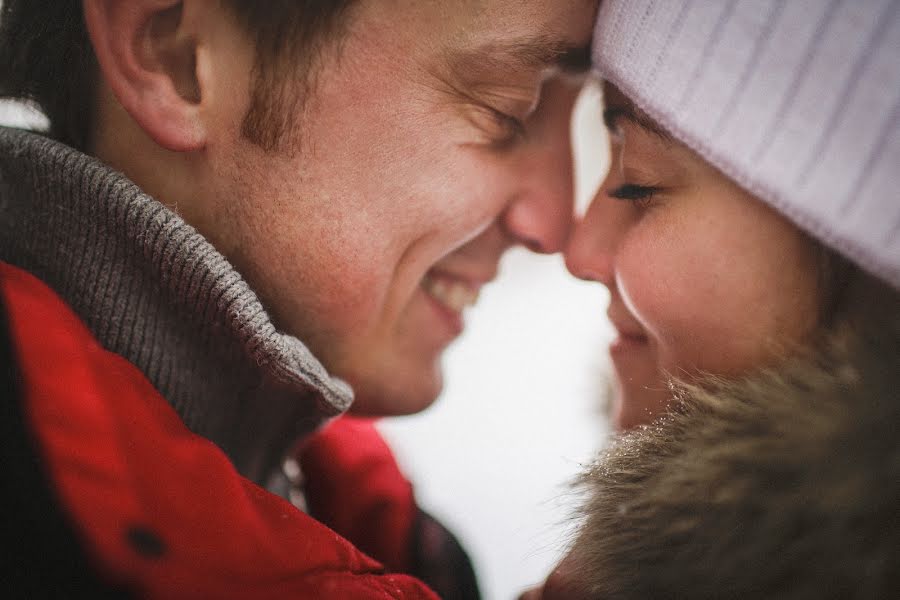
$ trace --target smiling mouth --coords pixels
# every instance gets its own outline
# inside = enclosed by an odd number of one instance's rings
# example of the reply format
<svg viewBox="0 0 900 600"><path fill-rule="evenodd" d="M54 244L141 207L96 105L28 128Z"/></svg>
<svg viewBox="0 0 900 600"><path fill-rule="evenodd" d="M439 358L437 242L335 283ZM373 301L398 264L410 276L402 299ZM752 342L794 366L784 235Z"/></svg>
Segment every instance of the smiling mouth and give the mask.
<svg viewBox="0 0 900 600"><path fill-rule="evenodd" d="M423 280L422 287L426 293L445 308L456 313L460 313L477 302L479 295L479 290L462 281L431 275L426 275Z"/></svg>
<svg viewBox="0 0 900 600"><path fill-rule="evenodd" d="M618 339L634 343L645 343L649 340L646 335L638 333L625 333L618 330Z"/></svg>

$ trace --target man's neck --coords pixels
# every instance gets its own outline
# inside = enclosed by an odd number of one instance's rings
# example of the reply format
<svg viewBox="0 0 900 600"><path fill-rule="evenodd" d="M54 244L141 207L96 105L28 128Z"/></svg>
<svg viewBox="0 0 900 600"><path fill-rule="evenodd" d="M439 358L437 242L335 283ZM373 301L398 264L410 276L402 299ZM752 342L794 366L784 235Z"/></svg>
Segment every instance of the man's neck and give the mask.
<svg viewBox="0 0 900 600"><path fill-rule="evenodd" d="M329 375L300 341L277 331L254 293L226 259L188 223L122 176L94 159L37 135L0 129L0 259L30 271L50 285L79 314L103 346L136 364L192 429L222 447L245 476L263 482L297 438L317 427L324 419L347 409L352 397L349 387Z"/></svg>

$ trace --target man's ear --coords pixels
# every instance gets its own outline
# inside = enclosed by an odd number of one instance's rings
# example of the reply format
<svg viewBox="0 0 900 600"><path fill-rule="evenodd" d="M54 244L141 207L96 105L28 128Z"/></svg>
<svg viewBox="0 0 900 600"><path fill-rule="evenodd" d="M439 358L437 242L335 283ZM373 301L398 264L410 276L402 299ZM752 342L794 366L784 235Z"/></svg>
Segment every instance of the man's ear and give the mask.
<svg viewBox="0 0 900 600"><path fill-rule="evenodd" d="M195 151L205 147L207 132L200 111L201 91L196 69L197 49L196 32L191 30L192 24L186 15L185 2L178 0L83 0L84 18L103 78L122 106L157 144L172 151Z"/></svg>

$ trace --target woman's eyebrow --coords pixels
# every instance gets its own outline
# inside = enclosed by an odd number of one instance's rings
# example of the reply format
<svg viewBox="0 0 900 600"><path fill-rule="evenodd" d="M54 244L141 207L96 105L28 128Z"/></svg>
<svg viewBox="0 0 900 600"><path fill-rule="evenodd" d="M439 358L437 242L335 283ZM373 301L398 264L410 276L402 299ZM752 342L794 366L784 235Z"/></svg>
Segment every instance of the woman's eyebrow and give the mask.
<svg viewBox="0 0 900 600"><path fill-rule="evenodd" d="M607 107L603 110L603 120L606 126L610 131L614 131L617 123L621 119L625 119L647 131L655 135L667 143L673 142L673 137L651 119L641 112L629 106L616 105Z"/></svg>

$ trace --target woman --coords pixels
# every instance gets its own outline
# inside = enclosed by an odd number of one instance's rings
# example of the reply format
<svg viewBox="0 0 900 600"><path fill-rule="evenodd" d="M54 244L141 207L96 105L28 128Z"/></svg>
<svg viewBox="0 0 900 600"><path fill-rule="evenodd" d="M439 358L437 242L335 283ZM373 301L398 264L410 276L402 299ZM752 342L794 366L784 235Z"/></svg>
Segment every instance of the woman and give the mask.
<svg viewBox="0 0 900 600"><path fill-rule="evenodd" d="M718 2L607 0L600 11L593 58L606 86L606 119L612 143L612 166L600 192L571 240L566 261L574 275L603 283L610 290L609 316L619 336L610 349L617 376L616 425L625 431L584 478L590 492L584 526L570 554L545 585L544 598L753 597L889 597L900 585L900 397L900 3L893 0L837 0L830 2Z"/></svg>

